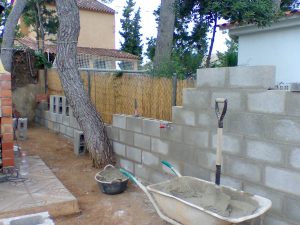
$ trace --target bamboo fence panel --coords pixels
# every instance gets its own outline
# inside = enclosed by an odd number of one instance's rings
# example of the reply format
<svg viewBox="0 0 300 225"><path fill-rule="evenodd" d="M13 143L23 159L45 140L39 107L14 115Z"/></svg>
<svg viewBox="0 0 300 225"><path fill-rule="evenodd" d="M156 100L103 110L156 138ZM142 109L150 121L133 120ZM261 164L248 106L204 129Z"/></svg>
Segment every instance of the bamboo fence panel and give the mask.
<svg viewBox="0 0 300 225"><path fill-rule="evenodd" d="M137 102L139 116L165 120L171 120L172 116L172 79L155 77L137 74L124 74L121 76L116 76L110 73L106 73L91 71L88 73L81 70L81 76L85 89L90 96L93 103L105 122L111 124L113 114L134 114L134 107L135 99ZM58 75L56 70L49 70L48 75L49 95L63 95L63 92ZM182 92L184 88L194 87L194 80L178 80L177 85L177 105L182 105ZM90 78L90 91L89 89L88 80Z"/></svg>

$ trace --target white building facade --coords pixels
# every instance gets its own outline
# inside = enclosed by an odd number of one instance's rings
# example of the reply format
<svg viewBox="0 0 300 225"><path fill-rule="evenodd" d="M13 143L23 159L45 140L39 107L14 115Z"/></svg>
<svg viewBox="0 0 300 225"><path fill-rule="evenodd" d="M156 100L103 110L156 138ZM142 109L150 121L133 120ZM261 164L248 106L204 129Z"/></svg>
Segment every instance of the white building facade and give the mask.
<svg viewBox="0 0 300 225"><path fill-rule="evenodd" d="M300 82L300 15L295 15L280 19L278 22L274 23L270 26L259 28L255 25L251 25L229 28L229 35L238 36L239 38L238 65L241 66L268 65L276 65L276 82L278 83L282 82L287 83Z"/></svg>

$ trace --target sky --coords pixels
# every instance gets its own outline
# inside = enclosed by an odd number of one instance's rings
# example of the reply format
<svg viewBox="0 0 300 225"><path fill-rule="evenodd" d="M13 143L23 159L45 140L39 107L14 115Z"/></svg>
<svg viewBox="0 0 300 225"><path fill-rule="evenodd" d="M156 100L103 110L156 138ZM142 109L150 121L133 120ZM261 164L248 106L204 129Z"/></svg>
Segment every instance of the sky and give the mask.
<svg viewBox="0 0 300 225"><path fill-rule="evenodd" d="M146 43L146 38L153 37L157 37L157 25L155 21L155 17L153 15L153 11L157 9L160 4L161 0L136 0L136 9L141 8L141 25L142 27L140 31L142 35L142 39L145 49ZM116 11L115 19L116 25L116 41L115 45L118 50L120 47L120 42L122 39L119 33L121 29L120 18L121 20L123 8L126 6L126 0L114 0L109 4L105 4L112 8ZM213 52L219 51L224 52L226 49L225 38L229 36L222 34L222 31L218 31L216 37L215 45L214 46Z"/></svg>

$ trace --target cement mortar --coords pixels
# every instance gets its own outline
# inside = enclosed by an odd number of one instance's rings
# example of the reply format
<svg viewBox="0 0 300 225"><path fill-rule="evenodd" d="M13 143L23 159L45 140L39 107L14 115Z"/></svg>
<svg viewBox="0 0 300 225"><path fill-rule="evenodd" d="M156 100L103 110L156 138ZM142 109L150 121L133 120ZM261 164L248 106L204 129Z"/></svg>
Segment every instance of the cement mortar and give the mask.
<svg viewBox="0 0 300 225"><path fill-rule="evenodd" d="M191 180L184 178L177 178L159 187L162 191L188 202L225 217L232 218L238 218L250 215L254 213L258 207L258 203L251 199L251 195L246 193L239 193L223 187L219 187L212 184L202 183L195 180Z"/></svg>
<svg viewBox="0 0 300 225"><path fill-rule="evenodd" d="M123 181L129 178L122 174L119 170L115 168L110 167L106 169L102 171L101 171L97 177L100 181L107 182L111 182L117 180Z"/></svg>

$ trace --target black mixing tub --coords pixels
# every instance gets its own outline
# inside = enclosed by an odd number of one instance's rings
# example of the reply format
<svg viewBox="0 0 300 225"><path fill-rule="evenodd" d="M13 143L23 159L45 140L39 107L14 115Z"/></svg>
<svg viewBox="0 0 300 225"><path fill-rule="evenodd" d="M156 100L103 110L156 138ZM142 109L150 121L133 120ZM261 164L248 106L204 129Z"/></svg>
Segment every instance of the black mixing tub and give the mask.
<svg viewBox="0 0 300 225"><path fill-rule="evenodd" d="M111 195L123 193L127 188L128 178L121 174L118 169L111 165L107 165L103 170L99 172L95 175L95 179L100 189L103 193ZM107 176L110 172L114 173L115 177L107 177Z"/></svg>

